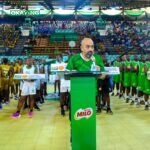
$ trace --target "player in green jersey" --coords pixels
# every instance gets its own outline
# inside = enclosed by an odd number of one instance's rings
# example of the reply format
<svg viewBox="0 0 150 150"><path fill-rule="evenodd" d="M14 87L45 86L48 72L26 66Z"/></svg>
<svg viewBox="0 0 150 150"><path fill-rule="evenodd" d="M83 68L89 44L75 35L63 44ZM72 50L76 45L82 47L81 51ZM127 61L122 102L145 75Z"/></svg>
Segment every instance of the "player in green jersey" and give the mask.
<svg viewBox="0 0 150 150"><path fill-rule="evenodd" d="M125 92L125 88L123 84L124 74L124 67L126 59L126 56L125 55L121 57L120 68L119 67L120 71L120 91L119 98L123 97L124 99Z"/></svg>
<svg viewBox="0 0 150 150"><path fill-rule="evenodd" d="M137 84L138 70L138 64L139 64L137 55L134 55L134 59L135 60L131 61L131 85L132 89L131 93L132 97L131 100L132 100L130 104L131 105L133 105L136 100L137 102L137 91L136 87L137 89Z"/></svg>
<svg viewBox="0 0 150 150"><path fill-rule="evenodd" d="M144 86L145 74L144 69L145 57L143 54L141 57L141 61L139 62L138 69L138 82L137 86L138 90L138 98L137 107L139 107L141 102L142 100L143 102L143 92Z"/></svg>
<svg viewBox="0 0 150 150"><path fill-rule="evenodd" d="M148 110L149 109L149 105L148 101L150 93L150 80L148 80L147 76L147 72L150 72L150 55L148 55L148 58L146 62L145 63L144 71L145 73L146 78L145 76L144 87L144 91L143 89L144 94L145 106L145 110Z"/></svg>
<svg viewBox="0 0 150 150"><path fill-rule="evenodd" d="M118 75L114 75L113 79L114 83L114 89L116 85L116 89L117 91L116 96L119 96L120 93L119 88L120 90L119 84L120 86L120 81L121 77L120 79L120 74ZM118 57L114 63L114 67L119 67L120 69L120 57ZM114 92L113 91L113 93L114 93ZM112 95L113 95L113 94L112 93Z"/></svg>
<svg viewBox="0 0 150 150"><path fill-rule="evenodd" d="M127 60L125 61L124 70L124 77L123 84L126 89L126 103L128 103L130 99L129 97L131 84L131 64L129 55L126 56Z"/></svg>

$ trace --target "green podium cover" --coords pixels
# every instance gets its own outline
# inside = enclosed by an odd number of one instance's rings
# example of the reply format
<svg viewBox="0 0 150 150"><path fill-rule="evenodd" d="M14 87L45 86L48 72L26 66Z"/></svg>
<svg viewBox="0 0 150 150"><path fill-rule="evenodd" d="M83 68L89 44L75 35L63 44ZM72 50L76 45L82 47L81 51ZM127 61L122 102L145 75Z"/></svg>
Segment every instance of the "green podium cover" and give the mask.
<svg viewBox="0 0 150 150"><path fill-rule="evenodd" d="M97 84L97 80L96 78L97 74L95 74L91 72L92 73L76 73L70 74L71 86L71 132L72 146L72 150L96 150L96 98Z"/></svg>

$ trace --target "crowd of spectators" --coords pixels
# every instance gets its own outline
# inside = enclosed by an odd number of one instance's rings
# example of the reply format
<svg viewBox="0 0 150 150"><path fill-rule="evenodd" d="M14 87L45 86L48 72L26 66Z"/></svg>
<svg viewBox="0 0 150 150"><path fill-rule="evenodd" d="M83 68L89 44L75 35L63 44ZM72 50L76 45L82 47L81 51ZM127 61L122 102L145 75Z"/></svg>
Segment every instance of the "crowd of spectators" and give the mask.
<svg viewBox="0 0 150 150"><path fill-rule="evenodd" d="M112 43L114 48L119 51L123 51L127 50L127 51L131 49L140 50L138 51L145 50L143 51L147 50L150 45L150 40L149 33L145 33L141 26L135 23L126 21L121 21L123 22L113 22L112 25L112 30L108 30L108 37Z"/></svg>
<svg viewBox="0 0 150 150"><path fill-rule="evenodd" d="M0 45L1 47L5 47L7 49L16 47L15 46L15 45L17 42L19 38L20 34L19 30L16 28L16 25L7 24L3 24L1 25L0 26L0 34L1 32L0 37Z"/></svg>
<svg viewBox="0 0 150 150"><path fill-rule="evenodd" d="M84 35L88 32L89 33L93 31L95 31L96 27L96 25L94 21L90 22L86 21L34 21L33 24L32 32L36 34L49 35L55 32L56 29L73 29L74 31L75 32L79 34L80 35Z"/></svg>

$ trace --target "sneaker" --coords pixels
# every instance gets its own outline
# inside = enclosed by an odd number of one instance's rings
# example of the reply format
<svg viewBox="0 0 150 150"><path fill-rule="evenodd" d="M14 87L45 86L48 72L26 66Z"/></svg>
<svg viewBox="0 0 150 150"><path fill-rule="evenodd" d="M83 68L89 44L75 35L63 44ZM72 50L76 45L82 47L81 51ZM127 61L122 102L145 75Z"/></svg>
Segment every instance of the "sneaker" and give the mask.
<svg viewBox="0 0 150 150"><path fill-rule="evenodd" d="M11 94L10 99L13 99L13 95L12 96Z"/></svg>
<svg viewBox="0 0 150 150"><path fill-rule="evenodd" d="M114 96L114 92L113 93L112 91L111 96Z"/></svg>
<svg viewBox="0 0 150 150"><path fill-rule="evenodd" d="M107 110L107 107L106 106L102 106L102 110Z"/></svg>
<svg viewBox="0 0 150 150"><path fill-rule="evenodd" d="M46 91L44 94L44 96L47 96L48 95Z"/></svg>
<svg viewBox="0 0 150 150"><path fill-rule="evenodd" d="M97 113L101 113L101 108L99 106L96 111Z"/></svg>
<svg viewBox="0 0 150 150"><path fill-rule="evenodd" d="M2 109L2 104L0 104L0 109Z"/></svg>
<svg viewBox="0 0 150 150"><path fill-rule="evenodd" d="M145 105L145 110L149 110L149 106L147 105Z"/></svg>
<svg viewBox="0 0 150 150"><path fill-rule="evenodd" d="M134 105L134 101L131 101L130 105Z"/></svg>
<svg viewBox="0 0 150 150"><path fill-rule="evenodd" d="M138 102L138 98L135 98L135 102Z"/></svg>
<svg viewBox="0 0 150 150"><path fill-rule="evenodd" d="M107 108L107 113L112 115L113 113L111 109L112 108Z"/></svg>
<svg viewBox="0 0 150 150"><path fill-rule="evenodd" d="M44 103L44 99L43 96L40 100L40 104L43 104Z"/></svg>
<svg viewBox="0 0 150 150"><path fill-rule="evenodd" d="M17 113L12 114L12 118L20 118L21 116L19 112L15 112Z"/></svg>
<svg viewBox="0 0 150 150"><path fill-rule="evenodd" d="M20 98L18 97L13 98L16 100L17 100Z"/></svg>
<svg viewBox="0 0 150 150"><path fill-rule="evenodd" d="M63 109L61 109L61 115L64 116L65 116L65 110Z"/></svg>
<svg viewBox="0 0 150 150"><path fill-rule="evenodd" d="M114 96L120 96L120 94L118 93Z"/></svg>
<svg viewBox="0 0 150 150"><path fill-rule="evenodd" d="M35 104L34 108L39 111L41 110L37 104Z"/></svg>
<svg viewBox="0 0 150 150"><path fill-rule="evenodd" d="M136 107L140 107L141 106L139 101L138 103L137 101Z"/></svg>
<svg viewBox="0 0 150 150"><path fill-rule="evenodd" d="M124 94L119 94L119 99L123 98L125 100Z"/></svg>
<svg viewBox="0 0 150 150"><path fill-rule="evenodd" d="M126 103L129 103L129 98L126 98Z"/></svg>
<svg viewBox="0 0 150 150"><path fill-rule="evenodd" d="M31 110L28 114L28 117L31 118L33 117L33 112Z"/></svg>
<svg viewBox="0 0 150 150"><path fill-rule="evenodd" d="M143 99L140 103L141 105L145 105L145 101Z"/></svg>
<svg viewBox="0 0 150 150"><path fill-rule="evenodd" d="M25 104L23 108L24 110L29 108L29 106Z"/></svg>

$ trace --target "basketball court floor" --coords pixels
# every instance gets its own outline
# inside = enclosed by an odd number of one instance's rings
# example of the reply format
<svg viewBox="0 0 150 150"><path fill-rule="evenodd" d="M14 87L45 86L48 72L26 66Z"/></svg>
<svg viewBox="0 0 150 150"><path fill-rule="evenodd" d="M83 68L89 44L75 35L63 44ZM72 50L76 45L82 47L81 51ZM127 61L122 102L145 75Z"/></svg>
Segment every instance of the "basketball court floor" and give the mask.
<svg viewBox="0 0 150 150"><path fill-rule="evenodd" d="M34 115L33 118L28 118L27 110L23 110L22 117L15 119L11 118L11 114L16 111L17 101L11 99L11 103L9 105L5 105L1 111L0 109L0 150L71 150L70 139L70 123L68 117L68 111L66 116L62 117L60 114L59 101L46 101L41 107L41 111L34 111ZM97 115L97 150L150 150L150 111L145 111L143 106L136 108L136 106L131 106L123 101L115 97L111 97L112 109L114 113L113 115L109 115L104 111L100 114Z"/></svg>

